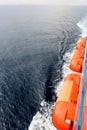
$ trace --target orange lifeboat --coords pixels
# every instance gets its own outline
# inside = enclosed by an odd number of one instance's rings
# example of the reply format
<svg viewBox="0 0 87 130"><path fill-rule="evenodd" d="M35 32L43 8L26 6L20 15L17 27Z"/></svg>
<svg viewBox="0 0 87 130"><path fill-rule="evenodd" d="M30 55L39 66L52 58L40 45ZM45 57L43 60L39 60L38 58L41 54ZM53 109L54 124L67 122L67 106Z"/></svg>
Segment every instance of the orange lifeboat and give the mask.
<svg viewBox="0 0 87 130"><path fill-rule="evenodd" d="M73 122L75 114L76 107L78 94L79 90L81 76L78 74L69 74L71 75L67 76L64 82L59 95L58 99L57 99L56 103L52 117L52 119L53 123L58 130L72 130Z"/></svg>
<svg viewBox="0 0 87 130"><path fill-rule="evenodd" d="M84 59L80 58L76 59L72 59L70 65L70 69L76 72L77 72L81 73L82 71L83 63Z"/></svg>
<svg viewBox="0 0 87 130"><path fill-rule="evenodd" d="M74 54L70 63L70 69L76 72L77 72L81 73L82 71L83 64L85 51L86 39L87 38L81 38L77 43L76 48Z"/></svg>
<svg viewBox="0 0 87 130"><path fill-rule="evenodd" d="M76 49L85 48L86 44L86 38L80 38L77 43L76 48Z"/></svg>
<svg viewBox="0 0 87 130"><path fill-rule="evenodd" d="M85 50L86 49L81 48L79 49L75 49L74 55L73 55L72 59L84 58Z"/></svg>
<svg viewBox="0 0 87 130"><path fill-rule="evenodd" d="M80 74L71 74L66 77L62 86L58 97L56 102L52 116L52 121L55 127L59 130L77 130L77 128L83 130L87 130L87 71L86 73L87 69L87 51L86 38L81 38L77 43L75 52L71 61L70 66L71 69L77 72L82 72L82 75ZM82 113L82 107L83 109L83 114L81 114L80 113ZM82 71L83 65L84 67L83 71ZM80 116L78 116L78 114L79 112ZM80 119L80 123L79 121L78 119ZM81 123L81 119L83 119L82 121ZM77 122L79 122L79 126L78 124ZM84 116L80 117L82 116L81 115L84 115ZM84 60L84 65L83 63ZM75 125L74 123L75 121Z"/></svg>

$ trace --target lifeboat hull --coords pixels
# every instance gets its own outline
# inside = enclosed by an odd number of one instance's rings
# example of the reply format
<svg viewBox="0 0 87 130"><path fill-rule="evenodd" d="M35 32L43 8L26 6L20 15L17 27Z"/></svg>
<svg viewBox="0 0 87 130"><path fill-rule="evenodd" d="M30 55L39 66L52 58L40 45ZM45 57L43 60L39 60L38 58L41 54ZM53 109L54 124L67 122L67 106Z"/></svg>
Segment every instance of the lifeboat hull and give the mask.
<svg viewBox="0 0 87 130"><path fill-rule="evenodd" d="M68 75L65 79L61 90L58 98L56 102L56 103L52 117L52 121L55 126L58 130L70 130L72 129L74 117L75 113L77 100L78 94L80 83L81 76L78 74L72 74Z"/></svg>

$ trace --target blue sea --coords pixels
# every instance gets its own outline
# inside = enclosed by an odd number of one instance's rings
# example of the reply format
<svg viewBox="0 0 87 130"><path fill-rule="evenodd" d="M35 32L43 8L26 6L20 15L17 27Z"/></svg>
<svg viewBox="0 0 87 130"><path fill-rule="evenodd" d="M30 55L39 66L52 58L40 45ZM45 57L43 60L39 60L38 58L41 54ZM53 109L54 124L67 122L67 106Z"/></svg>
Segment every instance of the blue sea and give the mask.
<svg viewBox="0 0 87 130"><path fill-rule="evenodd" d="M58 93L60 89L60 84L63 79L70 71L68 68L71 57L77 40L82 36L86 36L87 32L87 7L85 6L44 6L22 6L24 5L16 6L11 5L9 6L0 6L0 130L55 130L51 121L51 117L53 109Z"/></svg>

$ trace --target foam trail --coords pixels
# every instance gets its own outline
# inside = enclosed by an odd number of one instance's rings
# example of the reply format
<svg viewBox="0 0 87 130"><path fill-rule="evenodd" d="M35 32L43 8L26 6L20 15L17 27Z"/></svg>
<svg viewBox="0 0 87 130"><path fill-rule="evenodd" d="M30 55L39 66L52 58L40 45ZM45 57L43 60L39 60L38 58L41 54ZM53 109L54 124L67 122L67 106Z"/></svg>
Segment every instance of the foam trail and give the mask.
<svg viewBox="0 0 87 130"><path fill-rule="evenodd" d="M52 122L52 118L51 120L52 116L52 111L54 107L54 106L55 105L51 104L46 103L48 102L42 101L40 109L41 110L37 112L35 116L34 116L32 121L28 129L29 130L55 130L57 129L53 126Z"/></svg>
<svg viewBox="0 0 87 130"><path fill-rule="evenodd" d="M54 104L52 103L50 104L45 101L42 101L40 109L41 110L37 112L35 116L34 116L30 125L28 129L29 130L55 130L57 129L53 126L52 121L52 114L54 106ZM65 54L63 58L65 61L63 68L63 78L67 77L65 76L71 73L69 72L73 72L69 69L69 65L71 58L72 57L75 44L76 43L71 44L74 45L69 48L72 48L68 50L66 54ZM57 96L61 88L63 81L63 80L59 82L56 87L57 88L55 92L56 92ZM72 49L73 47L73 51Z"/></svg>
<svg viewBox="0 0 87 130"><path fill-rule="evenodd" d="M29 130L58 130L53 126L52 121L52 114L54 106L53 102L52 104L47 103L46 101L42 101L40 109L33 118L31 123L28 129ZM65 62L63 66L63 72L62 70L63 79L68 75L68 74L73 73L75 72L73 72L69 69L69 65L75 49L75 43L72 43L70 49L68 49L64 56L63 57L63 58ZM80 22L76 24L80 27L80 28L82 32L81 36L82 35L83 36L87 36L86 33L87 35L87 27L85 28L86 25L84 24L86 23L80 21ZM56 92L57 96L59 94L61 87L63 83L63 80L61 81L59 82L55 88L57 88L55 92ZM82 23L83 23L84 23L83 25Z"/></svg>
<svg viewBox="0 0 87 130"><path fill-rule="evenodd" d="M87 37L87 16L84 17L84 18L77 23L77 25L81 30L82 33L81 34L82 37Z"/></svg>
<svg viewBox="0 0 87 130"><path fill-rule="evenodd" d="M56 93L59 94L61 87L63 83L64 78L69 74L72 73L74 73L69 67L71 59L73 55L75 47L75 43L72 43L72 45L68 51L67 49L67 51L63 57L63 58L65 61L64 66L63 64L63 69L62 73L63 79L59 84L59 85L56 90ZM72 50L72 48L73 48L73 49Z"/></svg>

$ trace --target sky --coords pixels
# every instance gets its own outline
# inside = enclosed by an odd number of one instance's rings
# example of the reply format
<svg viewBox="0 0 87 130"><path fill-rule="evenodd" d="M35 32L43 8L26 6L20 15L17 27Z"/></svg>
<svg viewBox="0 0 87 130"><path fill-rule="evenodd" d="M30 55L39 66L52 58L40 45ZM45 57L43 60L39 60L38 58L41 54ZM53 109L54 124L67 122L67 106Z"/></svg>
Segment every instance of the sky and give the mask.
<svg viewBox="0 0 87 130"><path fill-rule="evenodd" d="M40 4L45 5L43 4L48 5L87 5L87 0L0 0L0 5L5 4L32 4L36 5Z"/></svg>

